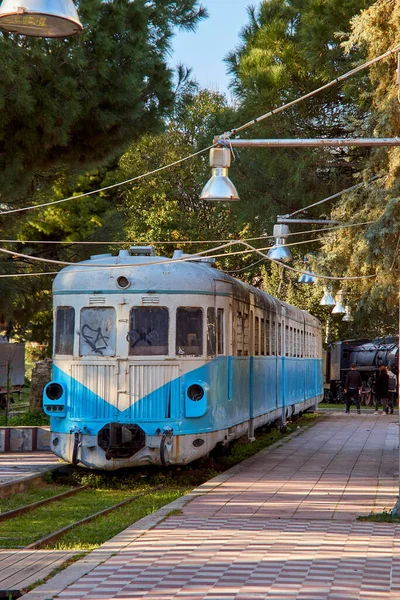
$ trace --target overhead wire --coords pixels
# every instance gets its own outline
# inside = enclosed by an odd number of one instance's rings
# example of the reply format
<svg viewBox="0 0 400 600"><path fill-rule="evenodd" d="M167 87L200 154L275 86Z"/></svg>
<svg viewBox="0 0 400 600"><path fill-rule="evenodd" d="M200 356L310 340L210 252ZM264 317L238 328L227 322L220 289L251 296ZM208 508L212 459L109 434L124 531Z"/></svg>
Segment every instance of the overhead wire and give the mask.
<svg viewBox="0 0 400 600"><path fill-rule="evenodd" d="M346 193L353 191L371 183L385 176L385 174L380 174L382 175L377 175L364 182L359 183L345 189L332 195L310 205L296 211L286 216L287 218L291 218L295 215L305 212L309 209L320 205L329 201L337 198L341 196Z"/></svg>
<svg viewBox="0 0 400 600"><path fill-rule="evenodd" d="M87 245L140 245L144 246L153 245L172 245L197 244L226 243L233 240L226 239L222 240L194 240L154 241L143 242L121 241L114 242L110 241L93 242L81 241L37 240L22 240L0 239L0 243L38 244L48 244ZM373 224L376 220L357 223L349 223L330 227L306 230L297 232L290 232L286 236L295 236L339 229L348 228ZM274 235L263 235L258 237L248 238L243 238L243 241L253 241L273 239Z"/></svg>
<svg viewBox="0 0 400 600"><path fill-rule="evenodd" d="M229 138L253 125L258 123L295 105L333 86L367 68L400 50L400 44L398 44L384 53L356 67L344 74L335 78L331 81L315 90L306 94L301 97L294 100L268 112L230 131L223 134L222 138Z"/></svg>
<svg viewBox="0 0 400 600"><path fill-rule="evenodd" d="M396 52L400 51L400 43L393 48L381 55L364 63L315 90L258 117L239 127L233 129L229 132L224 133L220 140L226 140L229 144L229 137L261 121L303 101L317 94L363 70ZM218 145L221 142L214 142L213 144L183 158L156 169L132 178L107 186L86 192L50 202L14 209L4 211L0 211L0 215L16 213L51 206L73 200L88 196L134 182L172 167L191 159L205 152Z"/></svg>
<svg viewBox="0 0 400 600"><path fill-rule="evenodd" d="M12 209L4 211L0 211L0 215L4 215L13 213L17 213L55 205L76 199L92 195L130 183L137 181L182 163L199 155L213 148L216 144L209 145L210 146L183 158L153 170L126 180L87 192L86 192L50 202L28 206L16 209Z"/></svg>
<svg viewBox="0 0 400 600"><path fill-rule="evenodd" d="M55 261L51 259L44 259L10 251L0 248L0 252L47 263L64 265L78 267L74 272L81 271L87 271L86 267L96 268L99 270L113 268L142 267L145 266L168 264L179 262L185 262L194 261L198 258L225 258L232 256L247 254L255 252L260 255L265 259L298 274L303 274L307 271L297 269L270 257L262 251L269 250L270 247L260 249L256 248L241 240L235 240L223 245L188 256L182 257L143 263L118 264L106 265L108 264L72 263L61 261ZM318 279L347 281L373 278L377 278L377 274L344 277L336 276L329 276L313 273L313 276ZM245 246L247 250L238 251L221 254L215 254L210 256L209 253L216 252L230 247L234 245L240 245Z"/></svg>

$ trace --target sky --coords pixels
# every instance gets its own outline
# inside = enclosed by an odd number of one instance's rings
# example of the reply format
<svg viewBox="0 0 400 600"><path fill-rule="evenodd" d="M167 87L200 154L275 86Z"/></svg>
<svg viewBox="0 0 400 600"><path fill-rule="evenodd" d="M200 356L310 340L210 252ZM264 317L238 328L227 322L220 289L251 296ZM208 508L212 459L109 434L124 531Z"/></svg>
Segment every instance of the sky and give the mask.
<svg viewBox="0 0 400 600"><path fill-rule="evenodd" d="M258 4L255 0L201 0L201 4L207 8L210 17L199 24L195 33L178 31L172 43L173 53L170 60L171 65L182 63L188 67L192 67L192 75L199 83L201 87L206 87L216 91L227 93L230 79L226 71L227 67L223 61L224 57L239 44L239 33L248 20L246 6Z"/></svg>

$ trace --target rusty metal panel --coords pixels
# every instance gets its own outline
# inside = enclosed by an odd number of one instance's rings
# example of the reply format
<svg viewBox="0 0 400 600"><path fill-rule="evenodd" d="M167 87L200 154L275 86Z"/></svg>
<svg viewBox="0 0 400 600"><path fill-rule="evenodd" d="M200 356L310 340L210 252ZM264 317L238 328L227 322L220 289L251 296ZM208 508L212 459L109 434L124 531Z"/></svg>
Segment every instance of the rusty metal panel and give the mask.
<svg viewBox="0 0 400 600"><path fill-rule="evenodd" d="M129 392L131 401L131 405L129 411L129 418L135 420L159 420L165 418L177 418L179 414L180 386L179 385L179 365L153 365L131 365L129 372Z"/></svg>
<svg viewBox="0 0 400 600"><path fill-rule="evenodd" d="M71 418L85 418L104 419L113 418L117 399L117 390L115 368L114 364L71 364L71 397L73 401L70 402Z"/></svg>

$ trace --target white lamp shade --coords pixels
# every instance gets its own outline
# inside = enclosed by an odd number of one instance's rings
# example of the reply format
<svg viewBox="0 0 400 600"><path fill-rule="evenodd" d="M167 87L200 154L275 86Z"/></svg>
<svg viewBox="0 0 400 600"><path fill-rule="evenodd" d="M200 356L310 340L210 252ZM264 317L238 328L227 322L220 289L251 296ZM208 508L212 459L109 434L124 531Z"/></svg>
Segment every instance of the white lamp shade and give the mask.
<svg viewBox="0 0 400 600"><path fill-rule="evenodd" d="M203 189L200 195L200 200L215 201L236 201L240 200L238 193L234 185L228 176L228 168L222 167L212 168L212 176Z"/></svg>
<svg viewBox="0 0 400 600"><path fill-rule="evenodd" d="M320 305L323 306L335 306L335 301L331 293L331 291L326 288L325 287L323 297L320 302Z"/></svg>
<svg viewBox="0 0 400 600"><path fill-rule="evenodd" d="M315 277L311 270L311 269L308 265L305 273L302 273L298 280L299 283L306 284L314 284L315 282Z"/></svg>
<svg viewBox="0 0 400 600"><path fill-rule="evenodd" d="M286 263L291 262L293 258L290 249L285 246L284 240L280 238L276 238L276 244L269 249L267 255L271 259Z"/></svg>

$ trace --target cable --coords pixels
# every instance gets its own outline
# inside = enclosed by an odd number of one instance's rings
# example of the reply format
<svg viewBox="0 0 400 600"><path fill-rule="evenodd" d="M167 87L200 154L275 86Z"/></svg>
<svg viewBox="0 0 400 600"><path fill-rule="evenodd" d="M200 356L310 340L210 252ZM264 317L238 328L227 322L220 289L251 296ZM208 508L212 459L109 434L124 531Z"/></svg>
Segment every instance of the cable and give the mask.
<svg viewBox="0 0 400 600"><path fill-rule="evenodd" d="M5 274L0 274L0 278L22 277L38 276L45 275L56 275L60 272L58 271L56 272L45 272L25 273Z"/></svg>
<svg viewBox="0 0 400 600"><path fill-rule="evenodd" d="M177 165L209 150L217 144L212 145L186 157L154 170L127 180L88 192L83 193L47 203L39 204L17 209L13 209L5 211L1 211L0 215L15 213L36 209L48 206L52 206L58 204L68 201L92 195L100 192L118 187L147 177Z"/></svg>
<svg viewBox="0 0 400 600"><path fill-rule="evenodd" d="M203 256L207 258L225 258L230 256L247 254L254 252L260 255L265 259L281 266L298 274L304 274L308 271L297 269L269 257L262 251L270 248L260 249L255 248L246 242L240 240L236 240L220 246L186 257L143 263L132 263L128 265L123 264L103 265L75 263L71 263L60 261L56 261L49 259L33 258L29 256L1 249L0 252L35 260L42 262L49 262L53 264L59 264L79 267L75 272L87 269L85 267L94 267L99 270L113 268L142 267L144 266L168 264L179 262L187 262L196 260L196 258ZM377 278L376 274L371 275L343 277L335 276L324 276L313 272L313 276L319 279L339 281L347 281L373 278ZM233 246L234 245L244 245L248 250L208 256L208 253L220 250Z"/></svg>
<svg viewBox="0 0 400 600"><path fill-rule="evenodd" d="M18 240L2 239L0 243L40 244L56 244L79 245L132 245L140 245L144 246L153 245L170 245L197 244L226 243L233 240L226 239L224 240L211 240L207 241L203 240L187 241L189 240L171 241L130 242L124 241L112 242L105 241L97 242L75 241L74 242L62 241ZM367 225L375 223L376 220L358 223L351 223L335 226L297 232L291 232L286 235L288 236L296 236L300 235L340 229ZM262 235L262 236L251 238L245 238L240 241L256 241L261 240L274 239L274 235Z"/></svg>
<svg viewBox="0 0 400 600"><path fill-rule="evenodd" d="M298 274L306 274L307 271L294 268L286 264L271 258L264 254L259 250L251 246L245 242L240 242L245 246L253 249L253 251L262 256L269 261L279 265ZM317 274L313 272L312 274L315 278L328 280L343 281L375 278L378 276L375 274L371 275L359 276L344 277L334 276L326 276Z"/></svg>
<svg viewBox="0 0 400 600"><path fill-rule="evenodd" d="M400 49L400 45L398 45L385 53L367 62L336 78L327 84L297 99L267 113L241 126L223 134L221 141L225 140L229 145L229 138L233 135L251 126L300 102L309 98L341 81L342 81L387 57L396 52ZM216 146L222 142L215 142L210 146L167 165L146 173L127 180L88 192L83 193L55 201L12 210L0 211L0 215L15 213L31 210L62 203L71 200L92 195L100 192L118 187L144 178L177 165L207 151Z"/></svg>
<svg viewBox="0 0 400 600"><path fill-rule="evenodd" d="M247 266L240 269L226 271L222 271L227 274L233 273L236 273L251 269L253 267L261 262L264 262L264 258L262 258L257 261Z"/></svg>
<svg viewBox="0 0 400 600"><path fill-rule="evenodd" d="M374 181L381 178L385 176L385 174L381 174L373 177L366 181L352 186L341 191L315 203L303 208L296 211L288 215L285 215L285 218L290 218L297 214L307 211L309 209L339 197L345 193L358 189L364 185L368 185Z"/></svg>
<svg viewBox="0 0 400 600"><path fill-rule="evenodd" d="M342 81L363 70L400 50L400 43L393 48L381 55L362 64L319 88L276 109L272 110L257 118L256 118L241 126L233 129L229 132L224 133L221 137L222 139L227 138L227 139L241 131L261 121L303 101L315 95L320 92L325 90Z"/></svg>
<svg viewBox="0 0 400 600"><path fill-rule="evenodd" d="M324 228L317 229L313 230L301 231L303 232L288 233L287 236L300 235L302 234L317 233L324 231L331 231L341 229L367 225L376 223L378 221L374 220L370 221L358 223L352 223Z"/></svg>
<svg viewBox="0 0 400 600"><path fill-rule="evenodd" d="M109 268L126 268L127 264L108 264L100 265L80 262L80 263L49 259L42 258L0 248L0 252L17 257L45 263L56 264L66 266L76 266L102 269ZM188 257L183 257L175 259L167 259L163 261L159 261L137 264L131 263L128 265L136 267L154 264L169 264L172 262L183 262L193 260L199 256L205 255L210 252L215 252L218 250L245 242L241 240L234 240L220 246L199 252ZM326 238L313 238L315 239L303 240L286 244L284 246L293 246L312 243L315 242L322 241ZM214 256L210 256L207 258L220 258L249 253L248 249L247 251L239 251L226 254L218 254ZM274 246L269 246L258 249L259 251L268 250Z"/></svg>

